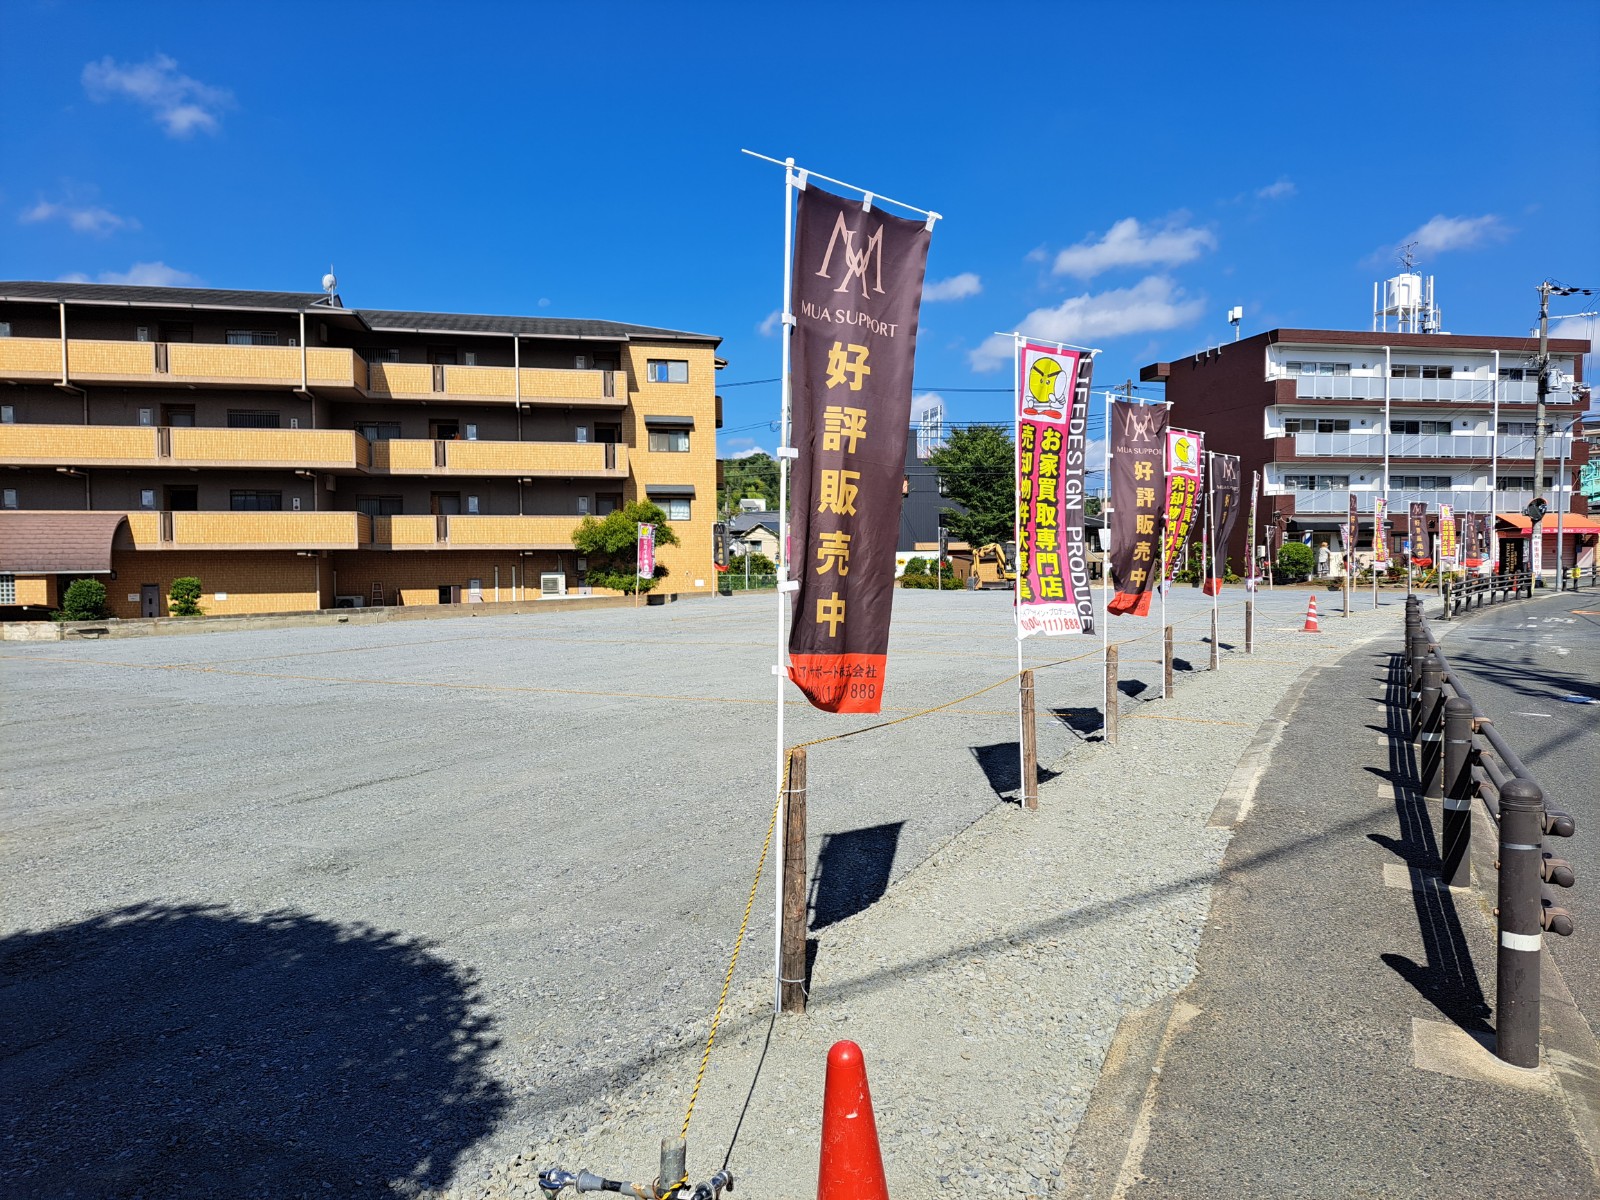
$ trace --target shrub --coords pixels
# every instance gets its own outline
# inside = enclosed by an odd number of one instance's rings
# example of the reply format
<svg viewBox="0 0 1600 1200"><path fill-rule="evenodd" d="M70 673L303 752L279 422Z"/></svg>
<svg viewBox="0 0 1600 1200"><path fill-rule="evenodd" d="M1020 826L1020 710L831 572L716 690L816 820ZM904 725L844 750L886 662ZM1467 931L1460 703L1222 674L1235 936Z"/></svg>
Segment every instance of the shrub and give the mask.
<svg viewBox="0 0 1600 1200"><path fill-rule="evenodd" d="M915 575L928 575L930 570L930 565L927 559L919 556L908 559L903 569L902 576Z"/></svg>
<svg viewBox="0 0 1600 1200"><path fill-rule="evenodd" d="M83 578L72 581L64 594L61 609L51 615L59 621L93 620L106 618L106 587L97 579Z"/></svg>
<svg viewBox="0 0 1600 1200"><path fill-rule="evenodd" d="M203 615L198 603L202 592L202 585L199 577L178 577L173 581L170 591L170 611L172 615L183 617Z"/></svg>
<svg viewBox="0 0 1600 1200"><path fill-rule="evenodd" d="M1314 568L1316 559L1315 553L1310 546L1300 542L1287 542L1281 547L1277 556L1276 566L1289 578L1304 578L1309 577Z"/></svg>

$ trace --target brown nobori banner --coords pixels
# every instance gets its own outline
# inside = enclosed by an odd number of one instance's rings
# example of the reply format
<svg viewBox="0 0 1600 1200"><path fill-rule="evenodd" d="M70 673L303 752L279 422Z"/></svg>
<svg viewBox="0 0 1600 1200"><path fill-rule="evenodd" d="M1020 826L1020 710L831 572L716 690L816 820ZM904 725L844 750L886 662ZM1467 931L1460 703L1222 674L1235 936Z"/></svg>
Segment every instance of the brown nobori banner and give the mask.
<svg viewBox="0 0 1600 1200"><path fill-rule="evenodd" d="M1211 559L1207 578L1202 589L1205 595L1219 594L1226 575L1226 546L1237 519L1241 492L1241 478L1240 457L1233 455L1211 453L1207 493Z"/></svg>
<svg viewBox="0 0 1600 1200"><path fill-rule="evenodd" d="M1159 580L1166 493L1166 438L1169 412L1165 405L1144 406L1127 401L1112 401L1109 406L1110 465L1107 472L1112 510L1110 515L1111 547L1111 577L1115 593L1106 608L1111 615L1148 616L1152 586Z"/></svg>
<svg viewBox="0 0 1600 1200"><path fill-rule="evenodd" d="M791 476L790 543L785 549L789 575L799 583L792 614L789 676L814 706L830 712L877 713L882 703L919 310L930 233L925 223L889 215L812 186L800 192L793 266L792 443L799 452Z"/></svg>
<svg viewBox="0 0 1600 1200"><path fill-rule="evenodd" d="M1415 562L1420 559L1431 559L1431 550L1427 528L1427 502L1413 501L1409 503L1408 534L1410 541L1408 561Z"/></svg>

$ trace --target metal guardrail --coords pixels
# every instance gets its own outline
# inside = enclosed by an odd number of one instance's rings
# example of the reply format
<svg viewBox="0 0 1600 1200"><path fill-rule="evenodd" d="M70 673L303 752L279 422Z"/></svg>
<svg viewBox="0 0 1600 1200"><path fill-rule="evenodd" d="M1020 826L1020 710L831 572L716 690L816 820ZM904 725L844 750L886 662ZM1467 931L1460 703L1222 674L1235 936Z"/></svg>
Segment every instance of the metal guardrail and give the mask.
<svg viewBox="0 0 1600 1200"><path fill-rule="evenodd" d="M1512 599L1531 598L1534 581L1531 571L1503 574L1469 575L1462 580L1446 582L1441 589L1443 604L1439 619L1448 620L1465 608L1481 607L1486 601L1491 604Z"/></svg>
<svg viewBox="0 0 1600 1200"><path fill-rule="evenodd" d="M1466 691L1428 628L1418 596L1407 598L1405 634L1411 702L1410 734L1416 750L1423 797L1442 801L1441 881L1452 887L1469 887L1472 799L1480 797L1498 826L1498 929L1495 1054L1510 1065L1529 1068L1539 1066L1540 974L1544 932L1568 936L1574 927L1570 913L1557 904L1549 886L1572 887L1575 878L1570 863L1543 852L1543 837L1571 837L1575 828L1571 815L1547 805L1544 793L1524 763Z"/></svg>

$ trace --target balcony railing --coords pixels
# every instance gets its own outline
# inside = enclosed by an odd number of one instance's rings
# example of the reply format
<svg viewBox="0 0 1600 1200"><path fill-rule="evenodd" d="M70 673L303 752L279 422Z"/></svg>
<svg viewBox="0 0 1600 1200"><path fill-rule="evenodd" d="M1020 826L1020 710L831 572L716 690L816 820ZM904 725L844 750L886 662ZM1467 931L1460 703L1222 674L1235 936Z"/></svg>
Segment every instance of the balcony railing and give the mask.
<svg viewBox="0 0 1600 1200"><path fill-rule="evenodd" d="M1503 436L1496 451L1495 439L1487 435L1465 434L1396 434L1389 435L1388 452L1391 458L1417 458L1532 459L1535 438L1523 436ZM1381 458L1385 454L1383 433L1301 433L1293 434L1296 457L1318 457ZM1563 436L1546 438L1546 456L1553 461L1560 458L1564 444L1570 457L1570 438Z"/></svg>
<svg viewBox="0 0 1600 1200"><path fill-rule="evenodd" d="M368 467L372 458L367 440L354 432L338 430L275 430L179 427L164 431L170 444L171 462L184 465L351 470Z"/></svg>
<svg viewBox="0 0 1600 1200"><path fill-rule="evenodd" d="M157 459L157 430L151 427L16 424L0 426L0 464L41 464L71 466L139 466L154 465Z"/></svg>
<svg viewBox="0 0 1600 1200"><path fill-rule="evenodd" d="M281 550L358 549L372 542L372 518L355 512L266 512L140 511L127 514L136 549Z"/></svg>
<svg viewBox="0 0 1600 1200"><path fill-rule="evenodd" d="M466 474L482 476L625 477L628 472L628 447L610 443L532 442L392 439L373 444L371 470L396 474Z"/></svg>
<svg viewBox="0 0 1600 1200"><path fill-rule="evenodd" d="M439 399L510 401L517 396L516 368L502 367L374 362L369 365L368 391L373 397L428 400ZM581 402L588 405L621 407L626 403L627 387L625 372L608 370L568 370L541 368L521 368L521 400L526 404Z"/></svg>
<svg viewBox="0 0 1600 1200"><path fill-rule="evenodd" d="M373 517L373 538L376 543L397 549L466 548L503 549L559 549L572 547L572 533L582 519L578 516L454 515L398 515Z"/></svg>
<svg viewBox="0 0 1600 1200"><path fill-rule="evenodd" d="M1491 403L1495 397L1494 380L1482 378L1421 379L1352 375L1348 376L1294 375L1274 374L1268 378L1292 378L1296 385L1296 396L1301 399L1353 399L1382 401L1387 394L1391 402L1412 401L1438 401ZM1533 403L1536 399L1537 383L1530 380L1503 380L1499 382L1500 403Z"/></svg>
<svg viewBox="0 0 1600 1200"><path fill-rule="evenodd" d="M1440 504L1451 504L1456 512L1493 512L1504 513L1521 511L1534 497L1534 493L1519 491L1491 491L1487 489L1433 489L1404 491L1396 489L1389 492L1391 518L1406 511L1410 503L1421 502L1427 505L1430 513L1437 513ZM1297 514L1342 514L1348 511L1349 489L1298 490L1268 494L1293 495ZM1385 494L1380 490L1355 490L1358 512L1372 514L1374 501Z"/></svg>

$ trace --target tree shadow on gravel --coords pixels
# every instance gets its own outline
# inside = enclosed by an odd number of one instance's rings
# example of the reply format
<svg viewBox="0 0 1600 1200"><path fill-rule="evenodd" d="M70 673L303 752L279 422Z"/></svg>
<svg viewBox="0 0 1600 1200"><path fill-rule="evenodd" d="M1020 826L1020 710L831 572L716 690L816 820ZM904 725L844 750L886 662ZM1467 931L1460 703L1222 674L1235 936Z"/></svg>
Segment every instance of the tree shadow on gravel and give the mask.
<svg viewBox="0 0 1600 1200"><path fill-rule="evenodd" d="M144 904L43 931L25 931L0 939L0 1089L7 1098L0 1192L10 1197L255 1197L407 1195L446 1183L460 1154L490 1132L507 1105L498 1084L486 1075L485 1058L495 1045L472 977L416 940L287 910L248 916L219 906Z"/></svg>

